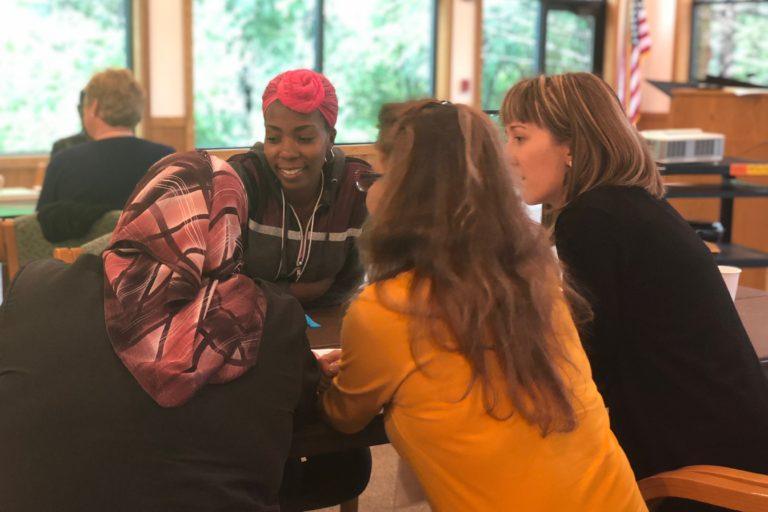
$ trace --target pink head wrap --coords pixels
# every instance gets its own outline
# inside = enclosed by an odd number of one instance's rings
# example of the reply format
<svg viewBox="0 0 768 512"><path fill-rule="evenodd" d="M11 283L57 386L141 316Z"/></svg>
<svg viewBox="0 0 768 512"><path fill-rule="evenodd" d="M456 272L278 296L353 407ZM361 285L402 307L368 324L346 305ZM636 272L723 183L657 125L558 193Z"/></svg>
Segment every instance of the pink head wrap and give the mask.
<svg viewBox="0 0 768 512"><path fill-rule="evenodd" d="M262 109L264 113L273 102L278 100L289 109L305 114L318 110L331 128L335 128L338 112L338 102L334 86L330 82L325 76L312 70L298 69L284 72L278 75L269 82L262 96Z"/></svg>

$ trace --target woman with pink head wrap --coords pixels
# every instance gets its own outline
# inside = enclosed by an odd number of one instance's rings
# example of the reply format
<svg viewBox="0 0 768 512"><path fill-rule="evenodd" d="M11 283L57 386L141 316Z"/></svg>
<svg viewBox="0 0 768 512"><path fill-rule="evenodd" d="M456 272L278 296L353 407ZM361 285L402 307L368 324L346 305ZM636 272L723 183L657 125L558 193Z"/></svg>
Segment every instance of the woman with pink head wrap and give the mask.
<svg viewBox="0 0 768 512"><path fill-rule="evenodd" d="M236 154L228 160L245 184L249 199L249 230L245 257L247 274L278 283L300 300L306 309L342 304L358 289L364 276L355 244L366 216L365 193L357 187L356 176L372 173L370 166L363 160L346 156L334 145L338 112L338 101L334 87L326 77L311 70L301 69L281 73L270 81L263 93L262 104L265 126L265 141L256 143L247 153ZM288 510L305 510L326 507L355 497L366 487L370 472L370 453L368 448L312 457L307 461L289 460L281 494L284 508Z"/></svg>
<svg viewBox="0 0 768 512"><path fill-rule="evenodd" d="M345 301L360 285L363 275L355 243L366 215L365 194L356 188L355 175L361 173L370 173L370 165L359 159L345 156L343 152L334 146L338 113L338 102L334 86L323 74L300 68L279 74L269 82L263 93L262 103L265 125L265 141L256 143L247 153L234 155L229 161L240 174L250 195L249 234L246 264L250 273L282 285L307 307L338 305Z"/></svg>

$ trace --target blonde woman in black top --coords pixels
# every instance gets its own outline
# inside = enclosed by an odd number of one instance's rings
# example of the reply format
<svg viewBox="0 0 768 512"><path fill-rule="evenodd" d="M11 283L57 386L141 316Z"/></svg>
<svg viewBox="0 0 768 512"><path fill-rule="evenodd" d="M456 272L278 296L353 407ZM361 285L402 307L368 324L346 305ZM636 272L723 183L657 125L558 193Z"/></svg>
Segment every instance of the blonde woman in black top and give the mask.
<svg viewBox="0 0 768 512"><path fill-rule="evenodd" d="M594 319L581 334L593 368L594 377L610 411L612 427L639 478L691 464L715 464L768 473L768 383L712 256L683 218L663 198L663 182L644 141L627 119L610 86L592 74L576 73L522 80L506 94L501 113L508 141L506 147L510 165L520 180L524 201L548 206L557 250L566 270L593 305Z"/></svg>

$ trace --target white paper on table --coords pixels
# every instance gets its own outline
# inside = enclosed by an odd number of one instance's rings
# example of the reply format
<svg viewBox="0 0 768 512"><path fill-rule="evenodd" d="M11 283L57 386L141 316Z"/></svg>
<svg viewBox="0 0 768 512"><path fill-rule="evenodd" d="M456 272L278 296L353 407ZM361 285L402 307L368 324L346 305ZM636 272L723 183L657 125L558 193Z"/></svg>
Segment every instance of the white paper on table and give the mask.
<svg viewBox="0 0 768 512"><path fill-rule="evenodd" d="M768 94L768 88L752 87L744 87L728 86L723 88L723 92L729 92L737 96L759 95L764 94Z"/></svg>
<svg viewBox="0 0 768 512"><path fill-rule="evenodd" d="M317 359L333 351L338 350L340 350L337 348L327 348L323 349L311 349Z"/></svg>

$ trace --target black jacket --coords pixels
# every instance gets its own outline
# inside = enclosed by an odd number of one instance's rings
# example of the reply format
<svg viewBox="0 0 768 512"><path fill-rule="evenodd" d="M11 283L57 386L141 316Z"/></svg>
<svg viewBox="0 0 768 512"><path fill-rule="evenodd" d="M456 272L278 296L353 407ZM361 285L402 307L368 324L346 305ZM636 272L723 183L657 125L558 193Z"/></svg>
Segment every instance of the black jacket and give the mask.
<svg viewBox="0 0 768 512"><path fill-rule="evenodd" d="M609 409L611 425L638 478L687 465L700 464L724 465L768 474L768 382L711 254L685 220L666 201L657 199L638 187L599 187L580 196L564 209L557 220L555 235L558 254L594 308L594 323L580 333L591 363L595 381Z"/></svg>
<svg viewBox="0 0 768 512"><path fill-rule="evenodd" d="M289 449L296 410L311 407L319 372L305 336L305 320L298 302L269 284L260 283L269 299L264 333L256 366L242 377L227 384L208 384L183 407L162 409L143 391L115 354L106 334L103 306L103 276L101 258L87 254L70 266L50 259L32 263L21 272L0 312L0 508L3 512L88 511L216 511L275 510L284 465Z"/></svg>

